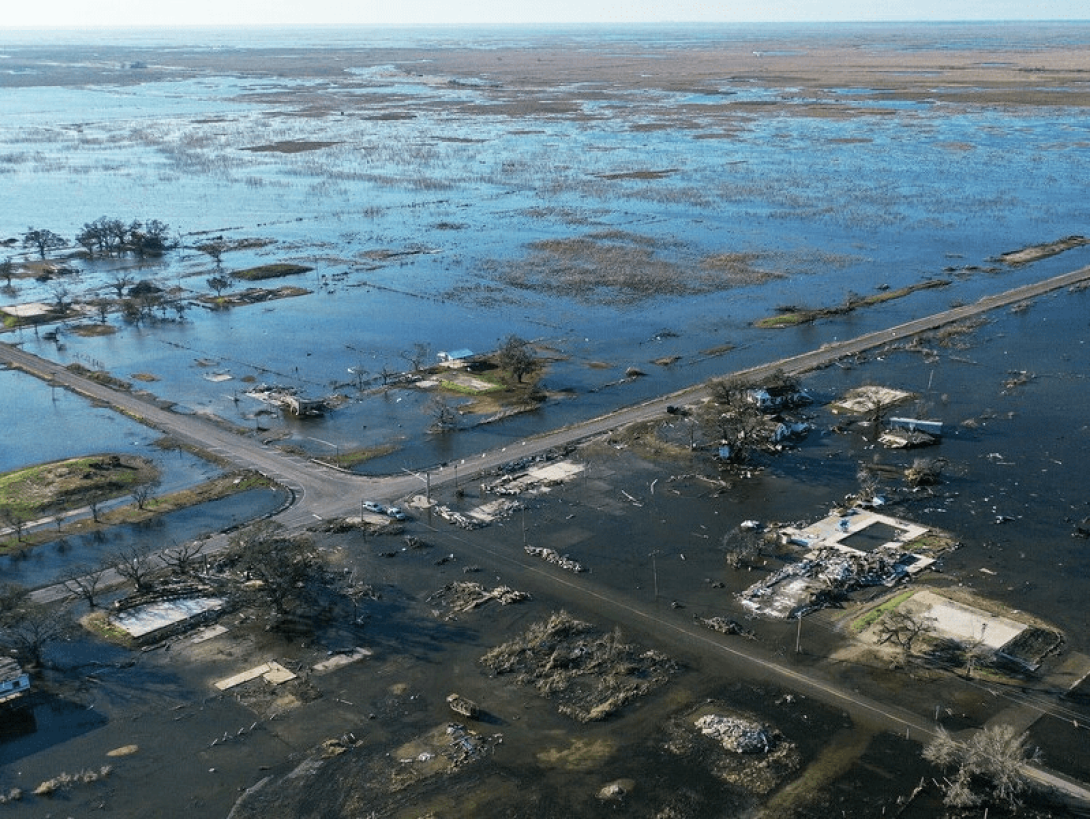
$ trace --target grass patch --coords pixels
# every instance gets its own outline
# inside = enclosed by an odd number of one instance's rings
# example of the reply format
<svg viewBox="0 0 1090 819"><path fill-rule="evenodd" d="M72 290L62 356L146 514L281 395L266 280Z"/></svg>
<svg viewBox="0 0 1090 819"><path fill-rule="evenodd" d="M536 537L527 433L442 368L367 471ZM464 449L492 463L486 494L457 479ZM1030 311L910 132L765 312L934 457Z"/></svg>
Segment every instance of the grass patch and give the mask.
<svg viewBox="0 0 1090 819"><path fill-rule="evenodd" d="M377 458L385 457L399 450L399 446L393 443L341 452L332 457L324 456L318 460L346 469L350 469L355 466Z"/></svg>
<svg viewBox="0 0 1090 819"><path fill-rule="evenodd" d="M474 396L492 393L506 389L502 384L497 384L490 381L486 387L481 387L468 383L443 379L440 383L444 390L465 395ZM483 381L487 379L479 379Z"/></svg>
<svg viewBox="0 0 1090 819"><path fill-rule="evenodd" d="M800 308L792 306L781 310L777 315L763 318L755 322L755 326L762 329L779 329L812 322L819 319L848 314L859 308L870 306L905 297L917 291L947 286L950 281L941 279L935 279L922 282L902 288L882 292L864 297L849 297L842 305L822 308Z"/></svg>
<svg viewBox="0 0 1090 819"><path fill-rule="evenodd" d="M80 624L88 631L109 642L128 648L134 648L134 641L129 633L110 622L105 611L93 611L80 619Z"/></svg>
<svg viewBox="0 0 1090 819"><path fill-rule="evenodd" d="M117 390L126 392L131 391L131 383L110 375L107 371L101 370L92 370L78 363L72 363L65 366L69 371L82 376L94 382Z"/></svg>
<svg viewBox="0 0 1090 819"><path fill-rule="evenodd" d="M36 465L0 475L0 504L8 513L16 515L25 521L48 513L69 511L94 501L101 501L122 496L136 487L156 479L159 472L152 462L135 456L93 455Z"/></svg>
<svg viewBox="0 0 1090 819"><path fill-rule="evenodd" d="M96 324L83 324L72 326L69 329L73 334L82 337L95 337L109 335L116 333L117 331L115 327L109 324Z"/></svg>
<svg viewBox="0 0 1090 819"><path fill-rule="evenodd" d="M274 482L255 472L245 471L223 475L193 487L159 497L148 498L142 510L135 503L100 512L98 522L89 516L55 527L44 527L24 533L21 541L13 534L0 541L0 555L7 551L23 550L74 535L102 531L114 525L137 523L171 512L253 489L274 486Z"/></svg>
<svg viewBox="0 0 1090 819"><path fill-rule="evenodd" d="M232 274L234 278L249 281L258 281L268 279L300 274L308 272L314 269L308 266L289 263L274 263L236 271Z"/></svg>
<svg viewBox="0 0 1090 819"><path fill-rule="evenodd" d="M876 606L852 622L850 628L853 633L859 634L872 625L887 612L894 610L914 595L917 590L911 590L900 593Z"/></svg>

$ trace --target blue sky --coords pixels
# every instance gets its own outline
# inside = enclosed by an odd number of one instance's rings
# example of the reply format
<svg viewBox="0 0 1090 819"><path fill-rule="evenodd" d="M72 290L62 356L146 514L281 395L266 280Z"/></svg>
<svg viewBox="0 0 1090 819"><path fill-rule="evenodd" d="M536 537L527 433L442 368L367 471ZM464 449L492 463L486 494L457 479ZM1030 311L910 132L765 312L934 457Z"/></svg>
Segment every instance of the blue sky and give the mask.
<svg viewBox="0 0 1090 819"><path fill-rule="evenodd" d="M762 0L543 0L529 4L518 0L275 0L39 0L19 0L6 6L0 28L49 26L196 25L298 24L321 25L431 25L578 22L735 22L939 20L1090 20L1090 3L1083 0Z"/></svg>

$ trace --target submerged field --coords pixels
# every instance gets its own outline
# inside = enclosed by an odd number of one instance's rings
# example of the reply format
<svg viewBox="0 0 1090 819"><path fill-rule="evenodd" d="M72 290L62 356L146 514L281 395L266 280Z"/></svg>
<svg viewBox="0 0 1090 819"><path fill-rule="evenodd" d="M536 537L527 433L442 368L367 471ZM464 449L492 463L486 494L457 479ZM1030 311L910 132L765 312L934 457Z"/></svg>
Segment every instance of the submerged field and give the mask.
<svg viewBox="0 0 1090 819"><path fill-rule="evenodd" d="M6 302L51 301L60 282L81 302L107 295L117 275L150 280L170 293L172 307L135 324L115 314L113 335L74 339L62 329L58 346L21 333L27 347L60 360L95 364L126 382L139 372L156 396L243 426L269 426L245 393L249 382L287 384L312 395L347 394L336 418L303 427L272 420L276 434L309 451L370 448L396 441L403 450L385 469L436 457L411 431L428 425L426 400L415 411L367 394L385 369L407 369L406 350L490 349L512 332L555 351L548 387L582 395L538 414L540 428L664 391L795 348L799 339L761 333L751 325L787 306L819 312L941 278L954 285L868 310L877 323L927 311L1042 275L1041 264L1017 267L997 261L1001 254L1085 231L1086 99L1073 62L1079 28L1020 31L1021 43L1007 27L864 28L794 29L468 32L416 42L395 32L358 32L358 40L291 48L270 32L243 47L190 48L185 36L111 46L13 45L5 49L5 120L0 129L0 175L9 194L0 206L0 233L15 237L29 223L69 238L100 215L167 221L182 245L159 259L72 258L73 273L44 284L17 277ZM292 269L293 297L212 310L208 279L256 270ZM653 377L604 392L634 365ZM1060 257L1067 268L1090 256L1077 248ZM837 335L818 326L804 343Z"/></svg>
<svg viewBox="0 0 1090 819"><path fill-rule="evenodd" d="M1 340L148 392L150 398L303 453L383 473L462 464L463 488L442 501L466 504L478 495L471 455L652 396L1088 264L1090 249L1072 239L1056 254L1004 255L1090 233L1084 185L1090 161L1084 58L1090 27L1075 25L397 32L149 32L90 44L31 36L1 45L0 237L18 272L0 291L0 305L73 301L85 314L5 331ZM857 487L860 466L875 470L905 515L952 532L963 542L937 577L1054 623L1072 654L1090 651L1085 630L1085 499L1086 310L1086 290L1065 292L808 376L816 429L801 446L742 475L723 475L686 447L698 430L668 415L650 442L621 436L581 452L582 476L481 532L465 533L424 515L404 525L429 546L409 549L397 535L314 532L328 564L377 592L303 637L267 633L247 611L230 617L228 635L132 655L79 633L54 653L34 732L4 741L0 793L93 765L112 763L112 774L66 793L68 810L225 816L246 788L236 815L350 814L747 816L768 798L775 815L878 815L935 773L918 760L918 746L734 665L661 627L700 615L745 618L733 595L769 566L728 569L719 540L743 521L816 520ZM563 607L595 629L586 644L665 654L678 668L606 722L578 725L528 685L491 676L480 659ZM155 433L20 373L0 371L9 417L0 471L105 451L154 461L166 492L219 473L187 453L155 450ZM938 703L951 730L975 726L997 708L1042 704L1048 693L905 680L882 665L825 666L822 659L845 639L832 616L805 624L754 623L761 652L928 712ZM511 333L530 339L544 372L538 409L479 426L502 405L449 393L462 412L456 432L431 433L434 389L386 383L442 350L492 351ZM871 382L913 392L905 412L945 422L943 484L920 492L902 485L914 453L888 451L823 408L835 395ZM180 245L161 256L89 256L72 242L82 225L103 215L168 222ZM707 711L765 724L780 749L763 773L706 747L691 725ZM535 593L527 604L443 618L435 592L458 579L502 580ZM4 568L5 576L34 585L115 546L108 532L93 544L61 541ZM289 686L220 694L210 683L276 656L302 676ZM1066 701L1039 740L1057 766L1077 756L1084 715ZM323 417L295 418L249 396L261 383L337 400ZM167 301L138 318L94 305L113 298L119 277L155 284ZM57 231L70 241L50 258L68 270L45 281L18 239L29 225ZM482 703L481 739L445 733L451 690ZM201 531L200 512L117 536L157 545ZM524 564L527 543L569 553L591 570L573 580L550 565ZM608 606L587 589L660 618L616 633ZM317 665L359 644L375 653L328 674ZM210 530L236 525L242 503L207 513ZM942 815L932 791L903 816ZM53 806L37 796L5 809L30 814ZM563 669L584 657L579 646L546 661ZM452 745L466 749L470 763L445 771ZM116 332L76 332L93 321Z"/></svg>

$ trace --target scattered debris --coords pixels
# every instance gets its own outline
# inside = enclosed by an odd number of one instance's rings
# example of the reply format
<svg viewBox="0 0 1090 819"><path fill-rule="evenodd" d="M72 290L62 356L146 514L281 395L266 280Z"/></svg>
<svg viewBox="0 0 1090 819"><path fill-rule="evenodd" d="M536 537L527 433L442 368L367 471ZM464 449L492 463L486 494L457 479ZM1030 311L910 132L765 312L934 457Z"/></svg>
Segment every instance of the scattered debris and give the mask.
<svg viewBox="0 0 1090 819"><path fill-rule="evenodd" d="M464 697L457 693L452 693L447 696L446 701L449 708L454 712L469 719L476 719L480 713L480 708L475 702Z"/></svg>
<svg viewBox="0 0 1090 819"><path fill-rule="evenodd" d="M352 663L365 658L373 656L373 651L369 649L361 647L356 647L351 650L333 653L329 658L314 665L312 670L318 673L325 673Z"/></svg>
<svg viewBox="0 0 1090 819"><path fill-rule="evenodd" d="M728 635L739 635L751 640L757 640L756 634L751 630L744 627L736 621L718 616L707 618L695 616L693 621L717 632Z"/></svg>
<svg viewBox="0 0 1090 819"><path fill-rule="evenodd" d="M295 674L274 661L270 661L214 683L215 687L222 691L227 690L260 677L274 686L296 678Z"/></svg>
<svg viewBox="0 0 1090 819"><path fill-rule="evenodd" d="M590 624L576 620L564 611L532 625L522 636L493 649L481 658L481 663L496 675L512 674L517 685L532 685L543 697L557 701L560 712L582 723L605 720L628 703L666 682L677 667L669 658L655 651L641 651L635 646L623 643L618 629L606 634L596 633Z"/></svg>
<svg viewBox="0 0 1090 819"><path fill-rule="evenodd" d="M505 606L532 599L528 593L515 590L507 586L500 586L488 591L481 583L463 581L459 581L447 585L426 598L428 602L442 601L449 610L448 618L455 614L474 610L492 601L496 601Z"/></svg>
<svg viewBox="0 0 1090 819"><path fill-rule="evenodd" d="M912 393L906 391L874 385L866 385L851 390L829 406L834 413L841 413L861 415L875 412L876 408L891 407L904 402L912 398Z"/></svg>
<svg viewBox="0 0 1090 819"><path fill-rule="evenodd" d="M583 472L586 466L570 461L561 461L520 471L504 474L492 482L481 485L483 491L498 495L516 495L525 492L559 485L571 480Z"/></svg>
<svg viewBox="0 0 1090 819"><path fill-rule="evenodd" d="M724 716L716 714L707 714L697 719L694 724L703 734L719 742L725 749L734 753L749 754L767 754L775 744L777 738L769 729L755 722L735 717Z"/></svg>
<svg viewBox="0 0 1090 819"><path fill-rule="evenodd" d="M555 550L545 547L536 547L528 545L524 547L527 554L539 557L550 563L558 566L561 568L574 573L581 573L587 570L579 563L566 555L562 556L558 554Z"/></svg>

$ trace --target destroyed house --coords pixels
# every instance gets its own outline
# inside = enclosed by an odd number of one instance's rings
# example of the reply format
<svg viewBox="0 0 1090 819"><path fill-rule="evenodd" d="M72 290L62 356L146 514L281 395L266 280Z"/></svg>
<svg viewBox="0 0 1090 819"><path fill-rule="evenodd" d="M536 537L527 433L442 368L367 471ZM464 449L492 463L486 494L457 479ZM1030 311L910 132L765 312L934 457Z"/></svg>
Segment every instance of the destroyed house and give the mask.
<svg viewBox="0 0 1090 819"><path fill-rule="evenodd" d="M29 676L13 658L0 658L0 705L5 705L23 696L30 688Z"/></svg>
<svg viewBox="0 0 1090 819"><path fill-rule="evenodd" d="M751 389L746 392L747 401L756 405L761 411L772 412L791 407L801 406L810 403L812 399L805 392L788 385L755 388Z"/></svg>
<svg viewBox="0 0 1090 819"><path fill-rule="evenodd" d="M903 430L911 432L922 432L935 437L940 437L943 433L943 423L940 421L898 417L891 417L888 422L889 428L897 430Z"/></svg>

